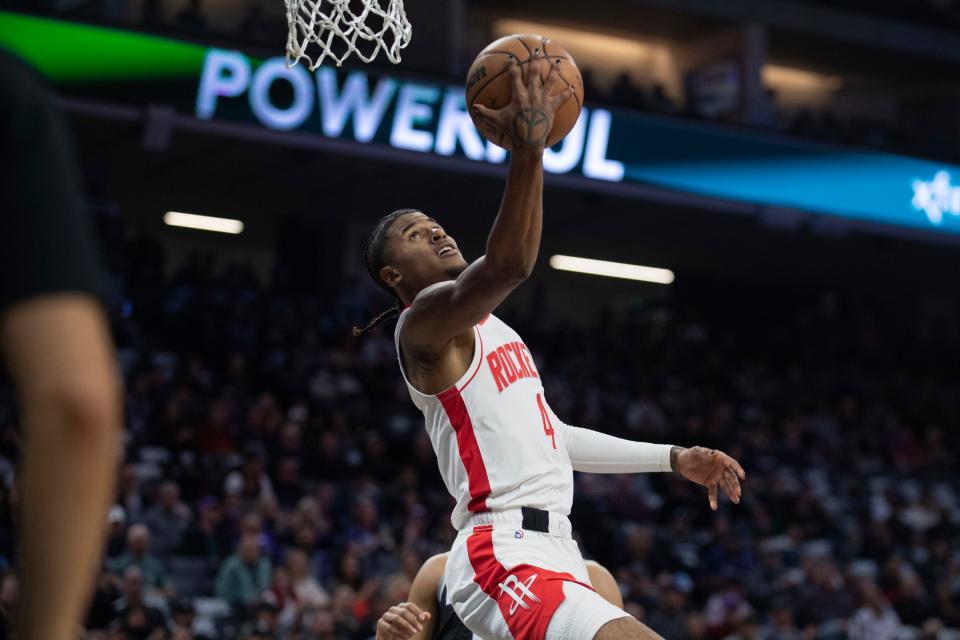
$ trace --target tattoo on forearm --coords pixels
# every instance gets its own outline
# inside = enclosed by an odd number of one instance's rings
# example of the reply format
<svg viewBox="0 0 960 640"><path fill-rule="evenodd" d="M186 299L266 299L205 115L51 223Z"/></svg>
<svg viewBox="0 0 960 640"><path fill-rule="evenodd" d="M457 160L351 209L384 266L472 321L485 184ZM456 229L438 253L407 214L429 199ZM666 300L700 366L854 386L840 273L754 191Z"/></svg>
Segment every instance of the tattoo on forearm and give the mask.
<svg viewBox="0 0 960 640"><path fill-rule="evenodd" d="M548 125L549 119L546 112L541 108L523 108L515 114L513 126L515 139L522 144L529 145L540 144L544 143L549 133Z"/></svg>

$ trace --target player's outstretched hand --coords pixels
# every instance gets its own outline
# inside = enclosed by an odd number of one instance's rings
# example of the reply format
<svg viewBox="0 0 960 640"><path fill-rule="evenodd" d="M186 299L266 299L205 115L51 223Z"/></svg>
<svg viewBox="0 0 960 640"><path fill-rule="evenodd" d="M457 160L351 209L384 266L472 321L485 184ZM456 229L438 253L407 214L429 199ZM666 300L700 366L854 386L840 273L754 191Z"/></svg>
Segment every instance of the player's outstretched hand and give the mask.
<svg viewBox="0 0 960 640"><path fill-rule="evenodd" d="M723 452L698 446L681 450L676 457L675 470L691 481L707 487L711 510L718 510L718 489L722 489L734 503L739 504L741 497L740 480L745 480L745 473L741 465L734 459Z"/></svg>
<svg viewBox="0 0 960 640"><path fill-rule="evenodd" d="M423 611L415 604L411 602L405 602L391 607L378 620L376 628L376 640L408 640L423 630L423 623L430 619L431 614Z"/></svg>
<svg viewBox="0 0 960 640"><path fill-rule="evenodd" d="M503 146L513 151L521 147L542 149L553 126L555 113L574 93L573 87L569 85L560 90L565 81L556 70L558 62L551 62L542 51L533 53L527 66L526 82L523 78L520 63L516 58L511 58L509 69L512 81L512 102L501 109L492 109L480 104L475 104L471 107L477 117L478 124L491 139L500 139ZM544 79L543 75L543 65L549 65L549 71Z"/></svg>

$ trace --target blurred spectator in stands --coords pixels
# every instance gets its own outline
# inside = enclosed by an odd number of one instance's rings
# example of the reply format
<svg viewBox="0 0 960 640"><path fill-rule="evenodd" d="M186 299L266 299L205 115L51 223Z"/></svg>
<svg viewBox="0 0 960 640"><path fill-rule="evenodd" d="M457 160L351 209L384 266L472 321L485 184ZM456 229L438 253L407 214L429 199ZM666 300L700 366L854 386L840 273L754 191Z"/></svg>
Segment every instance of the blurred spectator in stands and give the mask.
<svg viewBox="0 0 960 640"><path fill-rule="evenodd" d="M347 530L346 537L350 542L352 547L362 556L369 556L381 550L392 546L389 530L380 524L379 508L372 498L362 497L356 501L354 505L352 523Z"/></svg>
<svg viewBox="0 0 960 640"><path fill-rule="evenodd" d="M188 5L177 14L175 20L175 24L178 29L185 32L196 33L203 33L207 28L207 19L201 8L202 0L188 0Z"/></svg>
<svg viewBox="0 0 960 640"><path fill-rule="evenodd" d="M311 573L308 556L300 549L292 548L287 551L286 560L292 584L293 591L297 600L301 607L318 607L330 605L330 597Z"/></svg>
<svg viewBox="0 0 960 640"><path fill-rule="evenodd" d="M144 505L139 476L136 465L132 463L125 463L121 470L120 485L118 489L119 497L117 501L126 511L127 518L132 522L140 522Z"/></svg>
<svg viewBox="0 0 960 640"><path fill-rule="evenodd" d="M751 606L743 597L743 586L740 577L735 574L727 574L723 586L715 591L707 600L704 609L704 613L709 631L715 637L724 637L735 631L740 624L752 616L753 610Z"/></svg>
<svg viewBox="0 0 960 640"><path fill-rule="evenodd" d="M97 575L95 585L87 613L85 624L86 629L93 629L106 630L115 618L115 604L122 595L117 576L104 567Z"/></svg>
<svg viewBox="0 0 960 640"><path fill-rule="evenodd" d="M143 516L143 521L149 529L152 535L154 552L160 559L166 559L180 544L182 538L191 520L191 514L189 509L180 499L180 489L177 483L173 481L165 481L160 486L157 504L146 510Z"/></svg>
<svg viewBox="0 0 960 640"><path fill-rule="evenodd" d="M179 599L174 602L170 608L171 614L171 622L173 630L173 637L176 638L176 634L178 630L183 634L184 630L192 637L197 619L195 608L189 599Z"/></svg>
<svg viewBox="0 0 960 640"><path fill-rule="evenodd" d="M345 636L352 637L359 636L360 622L355 614L356 595L353 589L345 585L340 585L334 591L332 600L331 613L334 621L337 637Z"/></svg>
<svg viewBox="0 0 960 640"><path fill-rule="evenodd" d="M126 541L127 537L126 524L126 514L124 508L115 503L109 510L107 518L108 523L107 540L105 547L105 555L108 563L116 563L126 550Z"/></svg>
<svg viewBox="0 0 960 640"><path fill-rule="evenodd" d="M124 569L122 583L122 596L115 603L116 618L122 621L125 632L132 638L146 639L159 630L165 630L164 616L160 610L147 604L144 589L144 575L137 566L131 565Z"/></svg>
<svg viewBox="0 0 960 640"><path fill-rule="evenodd" d="M229 541L225 540L226 535L221 526L221 510L216 498L209 496L200 501L197 508L197 518L184 534L178 551L181 555L193 557L203 557L213 561L219 561L223 554L224 550L230 547Z"/></svg>
<svg viewBox="0 0 960 640"><path fill-rule="evenodd" d="M768 622L759 630L758 640L801 640L801 635L794 622L793 610L788 599L780 597L774 600L771 604Z"/></svg>
<svg viewBox="0 0 960 640"><path fill-rule="evenodd" d="M642 108L645 101L645 97L644 93L634 82L630 74L626 72L622 72L613 85L609 93L609 98L618 104L631 108Z"/></svg>
<svg viewBox="0 0 960 640"><path fill-rule="evenodd" d="M655 111L665 113L674 113L678 110L677 106L671 98L667 94L662 84L655 84L648 100L649 108Z"/></svg>
<svg viewBox="0 0 960 640"><path fill-rule="evenodd" d="M694 612L687 617L686 636L686 640L705 640L716 636L708 636L708 627L706 618L701 612Z"/></svg>
<svg viewBox="0 0 960 640"><path fill-rule="evenodd" d="M849 623L847 631L850 640L898 640L901 636L902 629L899 617L877 585L871 581L862 581L859 586L861 605L854 613Z"/></svg>
<svg viewBox="0 0 960 640"><path fill-rule="evenodd" d="M4 573L0 579L0 638L9 638L10 622L14 615L19 598L19 585L16 575L12 572Z"/></svg>
<svg viewBox="0 0 960 640"><path fill-rule="evenodd" d="M169 583L163 563L155 556L150 554L151 539L148 527L143 524L134 524L129 529L127 535L127 550L111 565L111 569L119 574L125 574L128 567L135 566L142 572L142 578L148 589L154 589L164 596L170 595L173 591L172 585Z"/></svg>
<svg viewBox="0 0 960 640"><path fill-rule="evenodd" d="M275 488L278 502L281 507L288 508L293 508L303 496L304 490L303 480L300 473L300 463L296 458L287 456L281 459L277 467L276 477L277 481Z"/></svg>
<svg viewBox="0 0 960 640"><path fill-rule="evenodd" d="M246 448L243 464L241 468L228 474L224 484L225 492L230 495L239 495L247 510L256 509L263 500L276 500L271 480L266 472L265 453L260 445L251 445Z"/></svg>
<svg viewBox="0 0 960 640"><path fill-rule="evenodd" d="M277 605L268 598L263 598L256 603L254 610L252 619L241 631L240 638L263 638L267 640L274 640L279 636L278 631L278 615L279 611Z"/></svg>
<svg viewBox="0 0 960 640"><path fill-rule="evenodd" d="M278 611L278 626L286 632L294 627L299 616L301 606L293 590L293 586L288 569L284 566L274 566L272 580L269 592L269 599L276 607Z"/></svg>
<svg viewBox="0 0 960 640"><path fill-rule="evenodd" d="M808 562L807 579L800 587L797 605L800 626L819 625L829 621L848 618L854 609L854 601L835 564L829 560L817 559Z"/></svg>
<svg viewBox="0 0 960 640"><path fill-rule="evenodd" d="M328 558L325 552L318 547L318 535L316 527L308 521L302 521L295 525L294 531L293 546L306 554L311 574L317 576L323 576L329 574L328 562Z"/></svg>
<svg viewBox="0 0 960 640"><path fill-rule="evenodd" d="M305 609L301 615L298 626L304 640L339 640L345 637L352 637L338 632L338 628L334 617L329 607L320 607L322 608Z"/></svg>
<svg viewBox="0 0 960 640"><path fill-rule="evenodd" d="M664 574L665 580L660 581L660 599L659 606L648 615L647 625L665 638L682 638L686 633L686 620L689 613L686 596L679 583L668 574Z"/></svg>
<svg viewBox="0 0 960 640"><path fill-rule="evenodd" d="M272 577L272 569L270 560L263 556L258 536L248 534L241 538L237 545L237 552L225 559L221 565L216 578L215 594L229 603L238 612L255 603L260 596L269 589Z"/></svg>
<svg viewBox="0 0 960 640"><path fill-rule="evenodd" d="M895 599L894 607L901 620L907 624L917 626L922 625L925 620L938 613L934 604L928 595L925 587L916 571L905 562L900 572L899 586L890 596Z"/></svg>

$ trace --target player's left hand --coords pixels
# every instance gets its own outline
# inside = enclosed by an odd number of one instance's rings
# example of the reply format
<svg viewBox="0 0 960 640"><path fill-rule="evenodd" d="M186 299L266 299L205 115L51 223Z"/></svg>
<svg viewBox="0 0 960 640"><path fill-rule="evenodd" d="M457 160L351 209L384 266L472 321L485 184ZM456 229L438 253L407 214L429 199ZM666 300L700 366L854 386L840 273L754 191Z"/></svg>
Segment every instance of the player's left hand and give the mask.
<svg viewBox="0 0 960 640"><path fill-rule="evenodd" d="M708 494L711 510L718 510L718 490L722 489L734 503L739 504L742 494L739 480L745 480L745 472L740 464L730 456L720 451L697 446L680 451L676 457L675 471L692 481L708 488Z"/></svg>
<svg viewBox="0 0 960 640"><path fill-rule="evenodd" d="M415 603L405 602L391 607L383 615L378 621L376 628L376 640L407 640L414 637L423 630L423 623L429 620L431 613L422 611Z"/></svg>
<svg viewBox="0 0 960 640"><path fill-rule="evenodd" d="M499 109L492 109L476 102L471 108L479 121L479 125L490 137L509 150L514 151L520 148L533 148L542 151L553 126L553 122L557 111L575 92L571 84L561 88L566 82L557 70L559 59L556 64L543 53L534 52L527 63L526 76L524 80L521 62L511 57L508 69L512 83L512 94L511 103ZM543 64L549 67L544 77Z"/></svg>

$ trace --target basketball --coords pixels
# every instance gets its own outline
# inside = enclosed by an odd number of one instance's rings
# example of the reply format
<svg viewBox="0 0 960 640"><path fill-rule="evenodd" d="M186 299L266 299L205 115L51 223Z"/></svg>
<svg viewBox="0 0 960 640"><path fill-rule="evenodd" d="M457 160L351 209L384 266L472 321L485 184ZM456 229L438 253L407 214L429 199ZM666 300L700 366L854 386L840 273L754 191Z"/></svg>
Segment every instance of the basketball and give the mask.
<svg viewBox="0 0 960 640"><path fill-rule="evenodd" d="M475 59L468 72L466 86L466 102L469 107L478 103L493 109L503 108L512 101L512 83L508 68L514 58L520 62L522 78L526 82L530 62L533 56L543 53L551 64L557 66L555 73L559 73L567 85L574 86L574 95L557 110L551 131L545 144L550 147L563 139L577 123L583 103L584 89L581 74L574 60L564 48L548 38L539 35L519 34L501 38L488 45ZM478 125L477 120L471 108L471 116L481 133L494 144L506 148L509 143L499 135L490 134ZM541 69L544 79L550 71L550 65L542 64Z"/></svg>

